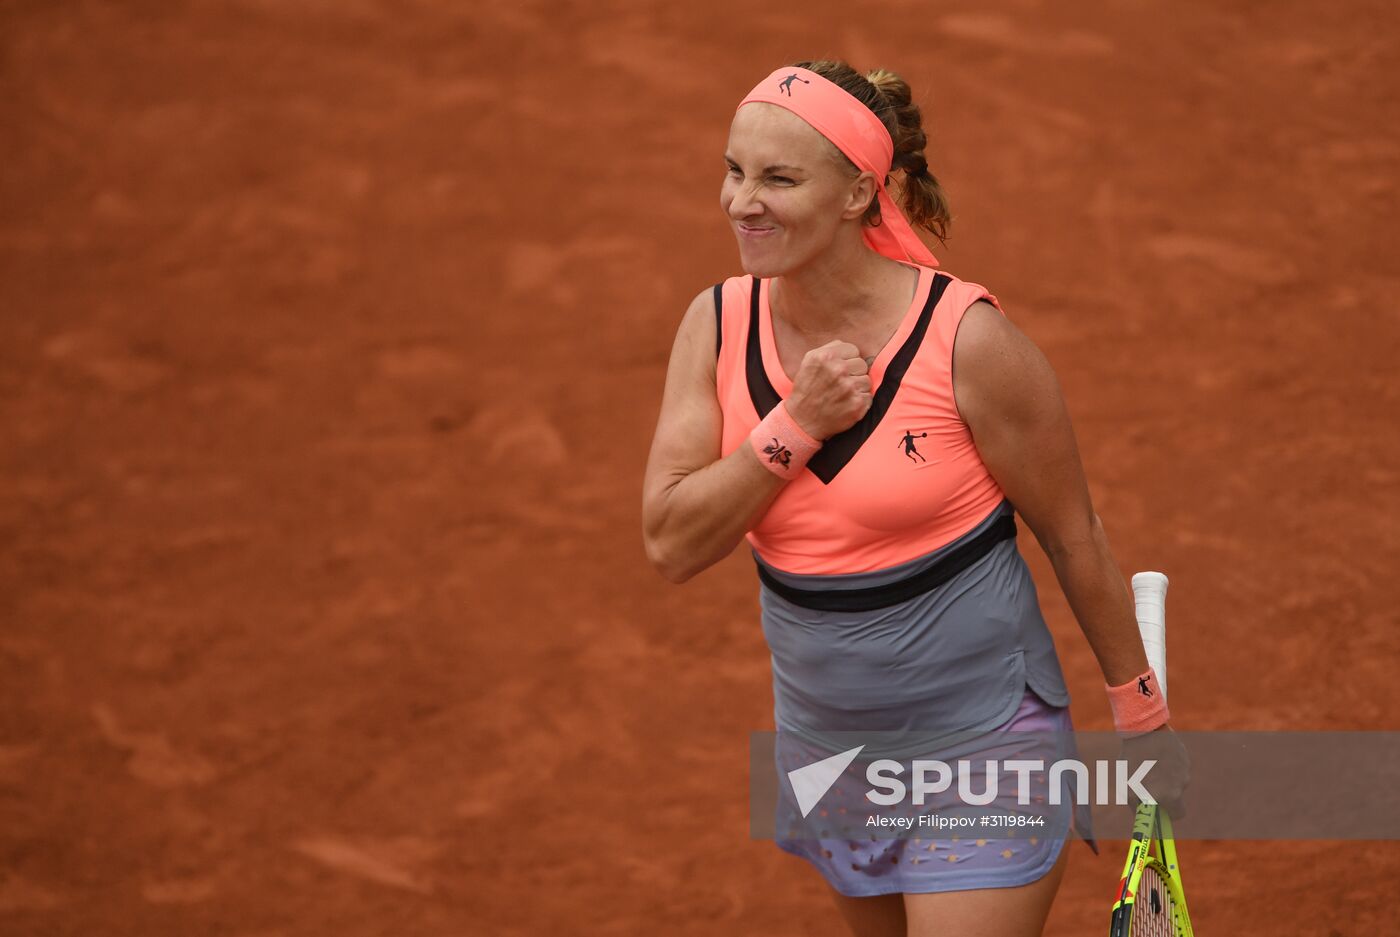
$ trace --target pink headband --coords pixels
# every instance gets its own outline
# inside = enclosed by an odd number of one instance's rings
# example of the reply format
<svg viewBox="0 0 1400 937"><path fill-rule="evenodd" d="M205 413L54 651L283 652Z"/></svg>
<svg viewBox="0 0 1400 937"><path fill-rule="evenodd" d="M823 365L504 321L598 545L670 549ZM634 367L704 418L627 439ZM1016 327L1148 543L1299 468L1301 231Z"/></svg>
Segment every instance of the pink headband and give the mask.
<svg viewBox="0 0 1400 937"><path fill-rule="evenodd" d="M884 182L891 168L893 156L893 142L887 129L873 111L839 86L814 72L801 67L786 67L776 70L758 84L738 106L756 102L775 104L792 111L834 144L861 170L875 173L882 223L877 227L864 226L863 239L878 253L896 260L906 260L927 266L938 266L938 262L918 237L887 191Z"/></svg>

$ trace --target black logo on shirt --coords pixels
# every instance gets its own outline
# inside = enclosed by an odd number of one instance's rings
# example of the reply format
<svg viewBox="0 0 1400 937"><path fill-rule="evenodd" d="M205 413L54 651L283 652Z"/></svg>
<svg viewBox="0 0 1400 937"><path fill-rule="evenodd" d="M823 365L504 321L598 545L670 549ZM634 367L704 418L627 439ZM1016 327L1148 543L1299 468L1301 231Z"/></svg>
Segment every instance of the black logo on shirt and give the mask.
<svg viewBox="0 0 1400 937"><path fill-rule="evenodd" d="M795 73L790 75L779 84L780 93L786 93L788 96L792 96L791 85L794 80L801 81L804 83L811 83L810 80L803 79Z"/></svg>
<svg viewBox="0 0 1400 937"><path fill-rule="evenodd" d="M917 451L914 441L915 438L923 438L927 436L927 432L921 433L917 437L913 435L911 431L906 431L899 443L904 446L906 457L916 463L920 461L927 462L927 460L922 454Z"/></svg>

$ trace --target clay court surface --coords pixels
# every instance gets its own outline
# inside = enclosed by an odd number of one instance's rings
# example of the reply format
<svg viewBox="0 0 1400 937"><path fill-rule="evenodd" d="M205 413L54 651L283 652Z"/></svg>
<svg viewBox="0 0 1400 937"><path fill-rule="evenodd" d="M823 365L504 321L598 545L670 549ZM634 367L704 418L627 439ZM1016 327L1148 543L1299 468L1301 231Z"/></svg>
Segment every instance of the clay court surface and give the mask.
<svg viewBox="0 0 1400 937"><path fill-rule="evenodd" d="M886 2L861 14L835 3L6 2L0 12L0 769L0 931L7 935L842 935L815 872L747 832L747 733L773 727L754 566L745 549L680 587L648 566L640 538L640 484L676 323L699 289L742 270L717 198L729 119L742 94L777 65L827 54L904 73L932 125L930 159L957 216L943 268L990 288L1058 370L1095 497L1122 569L1168 572L1174 723L1188 729L1394 729L1398 702L1399 413L1400 17L1392 3ZM1390 932L1400 854L1395 842L1184 842L1182 856L1198 933L1345 936ZM1020 548L1032 566L1085 730L1111 726L1098 668L1025 526ZM1101 934L1122 858L1118 843L1096 858L1078 841L1047 934Z"/></svg>

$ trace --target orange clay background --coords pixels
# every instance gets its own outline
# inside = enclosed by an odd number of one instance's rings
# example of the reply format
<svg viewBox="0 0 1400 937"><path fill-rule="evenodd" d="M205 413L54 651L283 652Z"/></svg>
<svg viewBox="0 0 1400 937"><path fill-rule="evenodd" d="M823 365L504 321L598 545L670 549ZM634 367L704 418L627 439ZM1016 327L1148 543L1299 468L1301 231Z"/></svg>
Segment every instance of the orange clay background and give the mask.
<svg viewBox="0 0 1400 937"><path fill-rule="evenodd" d="M770 678L747 549L678 587L648 567L640 535L640 488L674 331L691 297L741 268L718 198L729 119L740 96L777 65L824 54L901 71L926 109L932 162L957 215L943 267L991 288L1058 370L1094 495L1122 569L1168 572L1175 723L1187 729L1396 728L1400 357L1399 18L1393 2L911 2L888 0L858 18L848 3L273 2L10 2L0 5L0 416L0 934L449 935L843 934L817 874L747 830L747 733L772 727ZM1199 933L1349 936L1388 930L1400 861L1394 842L1185 842L1182 859ZM1063 659L1081 729L1110 726L1100 673L1037 545L1021 537ZM1111 843L1097 859L1077 841L1048 934L1102 933L1124 851Z"/></svg>

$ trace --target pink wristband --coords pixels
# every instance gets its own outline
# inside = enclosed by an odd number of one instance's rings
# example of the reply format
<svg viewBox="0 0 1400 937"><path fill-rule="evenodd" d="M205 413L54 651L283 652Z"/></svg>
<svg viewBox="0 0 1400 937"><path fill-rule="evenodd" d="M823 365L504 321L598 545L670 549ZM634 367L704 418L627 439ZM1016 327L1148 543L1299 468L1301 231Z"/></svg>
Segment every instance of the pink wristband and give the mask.
<svg viewBox="0 0 1400 937"><path fill-rule="evenodd" d="M760 463L772 473L784 478L794 478L823 444L803 430L789 415L784 402L780 401L750 433L749 440Z"/></svg>
<svg viewBox="0 0 1400 937"><path fill-rule="evenodd" d="M1170 715L1155 672L1150 666L1147 671L1128 683L1118 686L1106 686L1116 728L1120 734L1131 736L1145 734L1167 723Z"/></svg>

